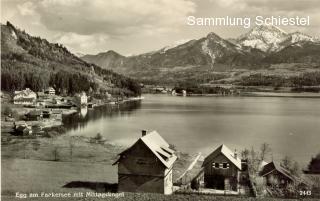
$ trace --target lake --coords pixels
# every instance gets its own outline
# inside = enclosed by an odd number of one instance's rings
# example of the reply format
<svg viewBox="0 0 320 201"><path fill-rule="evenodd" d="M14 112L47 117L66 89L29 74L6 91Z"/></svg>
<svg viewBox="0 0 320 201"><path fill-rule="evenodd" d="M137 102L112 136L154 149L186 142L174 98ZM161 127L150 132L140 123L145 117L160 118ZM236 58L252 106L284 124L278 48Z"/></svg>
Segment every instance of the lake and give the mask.
<svg viewBox="0 0 320 201"><path fill-rule="evenodd" d="M128 146L141 136L141 129L156 130L170 143L175 145L178 150L192 154L200 152L205 156L223 143L233 150L237 148L239 152L245 148L259 148L263 142L270 144L273 153L271 157L278 160L287 154L304 165L309 162L310 158L320 152L320 99L314 98L265 97L235 97L229 96L221 97L182 97L167 95L144 95L145 99L141 102L126 104L119 107L102 106L91 110L84 109L80 113L67 117L64 122L68 129L67 134L72 135L94 136L99 133L112 142Z"/></svg>

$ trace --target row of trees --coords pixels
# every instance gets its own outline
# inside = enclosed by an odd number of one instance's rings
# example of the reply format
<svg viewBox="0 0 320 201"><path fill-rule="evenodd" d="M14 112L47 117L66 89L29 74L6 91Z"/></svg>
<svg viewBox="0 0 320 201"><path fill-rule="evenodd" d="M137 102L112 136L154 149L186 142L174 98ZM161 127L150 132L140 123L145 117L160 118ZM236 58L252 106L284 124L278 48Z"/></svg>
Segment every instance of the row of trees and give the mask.
<svg viewBox="0 0 320 201"><path fill-rule="evenodd" d="M22 71L17 71L13 72L9 69L2 69L1 76L1 89L6 91L13 92L16 90L20 90L25 88L29 88L35 91L41 91L46 88L50 86L54 86L58 93L73 94L77 93L82 91L97 90L98 86L97 84L89 79L89 77L79 73L71 73L64 71L59 71L56 73L51 73L44 71L31 71L31 72L20 70Z"/></svg>
<svg viewBox="0 0 320 201"><path fill-rule="evenodd" d="M263 86L284 87L293 87L312 86L316 86L320 85L320 72L307 72L300 75L288 77L285 77L277 75L264 75L260 73L250 75L246 77L242 78L242 79L239 84L246 86Z"/></svg>
<svg viewBox="0 0 320 201"><path fill-rule="evenodd" d="M40 91L52 85L60 94L74 94L82 91L99 93L99 84L95 81L98 76L104 80L104 86L108 85L123 91L122 95L133 96L131 95L137 96L141 94L141 88L138 82L134 80L96 66L92 66L89 72L87 67L88 74L82 73L77 70L65 68L57 64L49 64L49 66L42 62L43 68L38 67L40 64L33 60L34 63L30 63L30 58L26 58L26 55L14 54L10 54L8 55L2 55L1 89L10 92L23 89L27 87L35 91Z"/></svg>

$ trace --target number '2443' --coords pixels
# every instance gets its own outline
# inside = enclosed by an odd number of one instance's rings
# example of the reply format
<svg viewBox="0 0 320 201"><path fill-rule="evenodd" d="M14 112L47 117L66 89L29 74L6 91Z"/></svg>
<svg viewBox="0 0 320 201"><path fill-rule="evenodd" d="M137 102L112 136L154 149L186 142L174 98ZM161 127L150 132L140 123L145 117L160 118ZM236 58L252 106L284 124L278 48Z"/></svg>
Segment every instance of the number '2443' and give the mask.
<svg viewBox="0 0 320 201"><path fill-rule="evenodd" d="M312 194L310 190L305 191L301 190L299 192L300 197L301 196L307 196Z"/></svg>

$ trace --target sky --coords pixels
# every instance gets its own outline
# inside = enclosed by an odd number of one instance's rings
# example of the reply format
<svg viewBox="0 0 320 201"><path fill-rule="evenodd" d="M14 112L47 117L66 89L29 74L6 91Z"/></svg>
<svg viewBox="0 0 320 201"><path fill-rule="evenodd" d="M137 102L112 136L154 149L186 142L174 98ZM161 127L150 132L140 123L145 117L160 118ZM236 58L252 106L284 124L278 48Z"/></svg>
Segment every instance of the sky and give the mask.
<svg viewBox="0 0 320 201"><path fill-rule="evenodd" d="M239 26L187 26L187 17L191 15L197 17L254 17L258 15L291 17L300 16L310 16L310 26L285 26L279 27L288 32L299 31L314 36L320 37L320 0L196 0L1 0L1 23L8 21L32 35L45 38L50 42L61 43L74 53L95 54L112 50L127 56L157 50L169 45L177 44L189 40L204 37L210 32L214 32L223 38L235 38L249 30Z"/></svg>

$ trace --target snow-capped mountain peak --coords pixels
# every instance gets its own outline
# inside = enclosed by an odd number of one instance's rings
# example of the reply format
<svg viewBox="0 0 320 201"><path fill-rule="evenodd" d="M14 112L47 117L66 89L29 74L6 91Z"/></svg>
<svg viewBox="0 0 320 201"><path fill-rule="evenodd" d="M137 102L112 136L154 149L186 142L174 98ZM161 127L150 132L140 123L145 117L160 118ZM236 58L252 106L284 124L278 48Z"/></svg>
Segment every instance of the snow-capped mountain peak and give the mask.
<svg viewBox="0 0 320 201"><path fill-rule="evenodd" d="M238 38L238 43L243 46L248 46L254 48L259 49L265 52L274 51L278 49L279 49L279 43L280 43L286 39L288 35L286 32L275 26L269 25L264 25L260 26L257 26L253 28L247 33L243 35Z"/></svg>
<svg viewBox="0 0 320 201"><path fill-rule="evenodd" d="M169 45L164 47L165 48L160 49L159 52L163 54L163 52L164 54L167 50L172 49L178 46L188 42L189 41L191 40L189 39L183 39L176 41L173 43Z"/></svg>
<svg viewBox="0 0 320 201"><path fill-rule="evenodd" d="M315 42L316 40L316 39L306 34L299 32L292 32L294 33L290 33L289 36L291 39L291 43L295 43L301 41L308 41Z"/></svg>

